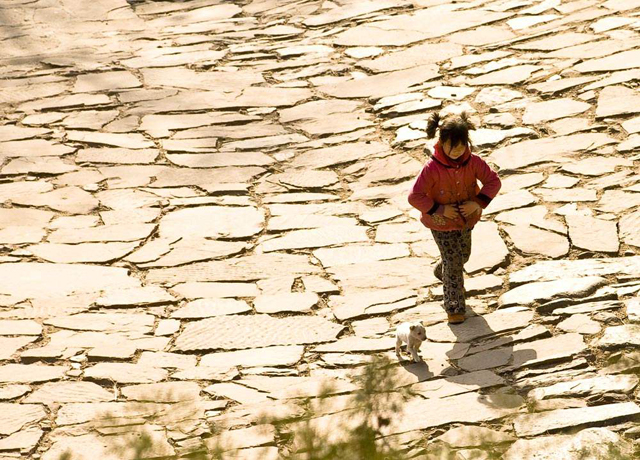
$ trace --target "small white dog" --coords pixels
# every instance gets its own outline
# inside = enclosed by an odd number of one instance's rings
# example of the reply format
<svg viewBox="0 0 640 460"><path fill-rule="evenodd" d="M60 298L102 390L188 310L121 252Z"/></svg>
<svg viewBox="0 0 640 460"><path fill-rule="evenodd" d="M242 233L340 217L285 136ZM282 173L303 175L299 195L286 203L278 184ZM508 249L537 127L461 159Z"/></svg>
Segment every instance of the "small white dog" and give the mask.
<svg viewBox="0 0 640 460"><path fill-rule="evenodd" d="M404 322L397 326L396 331L396 346L395 348L396 354L399 360L401 359L400 354L400 348L403 342L407 344L407 350L412 356L414 362L418 362L422 361L418 354L419 349L423 341L426 340L426 333L424 325L420 322L416 322L412 323L408 322Z"/></svg>

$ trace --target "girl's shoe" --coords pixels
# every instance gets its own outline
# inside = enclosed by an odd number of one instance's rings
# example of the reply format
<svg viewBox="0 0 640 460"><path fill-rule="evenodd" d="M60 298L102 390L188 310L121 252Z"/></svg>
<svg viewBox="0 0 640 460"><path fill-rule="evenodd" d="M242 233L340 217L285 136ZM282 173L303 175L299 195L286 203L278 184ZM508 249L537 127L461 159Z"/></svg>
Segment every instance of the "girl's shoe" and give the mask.
<svg viewBox="0 0 640 460"><path fill-rule="evenodd" d="M434 276L439 280L442 282L443 274L443 268L442 261L438 262L438 263L434 269Z"/></svg>
<svg viewBox="0 0 640 460"><path fill-rule="evenodd" d="M451 324L459 324L464 322L465 320L465 315L463 314L450 314L449 312L448 317L448 322Z"/></svg>

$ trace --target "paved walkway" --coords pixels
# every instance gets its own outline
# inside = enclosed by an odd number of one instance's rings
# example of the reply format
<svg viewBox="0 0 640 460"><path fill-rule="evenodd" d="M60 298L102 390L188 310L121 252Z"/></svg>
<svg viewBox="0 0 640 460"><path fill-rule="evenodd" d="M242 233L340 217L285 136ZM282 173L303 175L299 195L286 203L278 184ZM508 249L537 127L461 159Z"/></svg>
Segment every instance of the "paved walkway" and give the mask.
<svg viewBox="0 0 640 460"><path fill-rule="evenodd" d="M640 1L630 0L448 2L439 0L262 0L246 1L4 0L0 5L0 200L0 460L27 458L54 460L71 447L75 459L122 458L106 451L119 425L147 426L158 447L151 457L182 455L212 446L206 437L211 424L230 427L227 440L243 448L237 458L278 459L276 434L253 426L264 409L294 415L302 410L296 395L314 395L324 380L335 383L340 394L354 390L349 376L375 353L393 355L395 325L407 319L425 321L429 340L422 347L423 364L403 364L401 371L418 394L390 430L412 455L439 445L452 459L488 458L478 444L509 459L574 458L569 450L597 445L608 458L607 442L627 451L640 431L636 390L640 357L640 255L640 116ZM432 273L438 249L407 200L408 191L426 158L426 117L435 109L443 113L468 109L480 128L472 133L477 152L500 170L504 188L474 232L473 254L468 264L469 320L449 328L439 302L442 289ZM116 418L96 428L96 419L106 414Z"/></svg>

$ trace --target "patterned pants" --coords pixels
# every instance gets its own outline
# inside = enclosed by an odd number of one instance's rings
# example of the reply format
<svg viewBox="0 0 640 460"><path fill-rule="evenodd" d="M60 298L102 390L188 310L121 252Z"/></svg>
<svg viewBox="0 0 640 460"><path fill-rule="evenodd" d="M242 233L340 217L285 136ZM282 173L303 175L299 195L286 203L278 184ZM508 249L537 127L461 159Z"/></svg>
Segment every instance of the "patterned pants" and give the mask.
<svg viewBox="0 0 640 460"><path fill-rule="evenodd" d="M471 229L448 231L439 231L431 230L442 257L442 276L444 296L444 308L448 314L464 314L466 306L465 303L465 293L463 271L464 264L468 261L471 251Z"/></svg>

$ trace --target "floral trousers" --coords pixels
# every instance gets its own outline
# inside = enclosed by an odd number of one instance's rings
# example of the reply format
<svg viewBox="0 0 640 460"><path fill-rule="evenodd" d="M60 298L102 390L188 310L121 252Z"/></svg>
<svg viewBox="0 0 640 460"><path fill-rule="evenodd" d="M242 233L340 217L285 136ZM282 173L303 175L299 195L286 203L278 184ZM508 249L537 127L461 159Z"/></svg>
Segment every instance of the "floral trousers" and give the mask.
<svg viewBox="0 0 640 460"><path fill-rule="evenodd" d="M465 293L463 271L464 264L468 261L471 253L471 229L448 231L441 231L431 230L435 241L441 254L442 260L436 270L436 275L441 268L441 276L443 284L444 304L444 308L448 314L464 314L466 306L465 301Z"/></svg>

